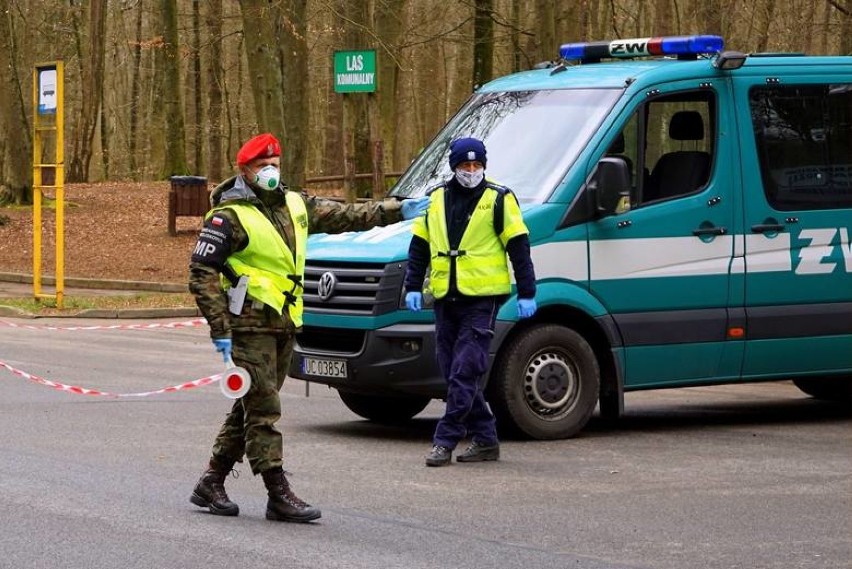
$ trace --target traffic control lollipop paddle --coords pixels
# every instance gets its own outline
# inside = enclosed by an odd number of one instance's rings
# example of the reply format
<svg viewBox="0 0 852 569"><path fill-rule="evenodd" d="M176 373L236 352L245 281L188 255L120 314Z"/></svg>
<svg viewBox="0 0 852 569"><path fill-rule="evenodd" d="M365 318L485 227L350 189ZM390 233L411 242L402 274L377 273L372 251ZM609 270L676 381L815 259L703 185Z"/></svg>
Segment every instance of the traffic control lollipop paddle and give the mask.
<svg viewBox="0 0 852 569"><path fill-rule="evenodd" d="M237 399L242 397L249 391L251 384L251 377L248 371L244 368L235 365L230 356L225 363L226 368L222 375L220 382L220 389L225 396L230 399Z"/></svg>

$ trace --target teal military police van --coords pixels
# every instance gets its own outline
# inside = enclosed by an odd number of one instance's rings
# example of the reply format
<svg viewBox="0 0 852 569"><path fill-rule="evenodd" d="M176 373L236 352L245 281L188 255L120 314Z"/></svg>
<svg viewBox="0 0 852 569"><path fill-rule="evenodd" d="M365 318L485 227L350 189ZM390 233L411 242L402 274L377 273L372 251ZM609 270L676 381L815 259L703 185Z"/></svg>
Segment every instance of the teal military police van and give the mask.
<svg viewBox="0 0 852 569"><path fill-rule="evenodd" d="M852 390L852 57L821 57L796 54L745 54L724 50L718 36L681 36L563 45L560 64L498 78L478 90L409 167L390 193L400 198L420 196L451 176L446 157L450 140L468 135L484 140L488 150L487 177L514 190L528 226L536 272L538 313L519 322L512 298L499 312L487 382L489 400L502 428L541 439L571 437L581 430L599 403L602 416L618 417L626 391L714 384L792 379L799 388L816 398L850 402ZM402 285L411 233L409 222L359 233L310 237L305 282L305 326L298 338L291 373L294 377L336 388L345 404L358 415L380 422L405 421L445 394L445 384L435 364L432 311L406 312Z"/></svg>

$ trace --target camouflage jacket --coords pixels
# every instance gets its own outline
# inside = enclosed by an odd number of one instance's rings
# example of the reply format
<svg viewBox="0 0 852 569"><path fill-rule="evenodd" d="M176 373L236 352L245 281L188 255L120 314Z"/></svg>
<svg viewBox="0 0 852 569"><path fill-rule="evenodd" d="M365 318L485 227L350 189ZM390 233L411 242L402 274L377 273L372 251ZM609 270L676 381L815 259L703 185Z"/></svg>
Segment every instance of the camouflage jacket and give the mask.
<svg viewBox="0 0 852 569"><path fill-rule="evenodd" d="M229 256L247 246L249 237L232 210L222 210L205 220L190 262L189 287L199 308L209 324L212 338L230 337L231 330L262 332L293 333L294 327L286 312L281 317L270 307L247 299L239 316L228 312L228 299L221 285L220 275ZM308 216L308 233L335 233L364 230L402 221L401 203L395 199L349 204L303 194ZM211 193L211 206L216 207L232 202L254 205L269 219L295 255L293 221L285 202L284 192L289 191L283 185L277 190L256 195L240 175L223 182Z"/></svg>

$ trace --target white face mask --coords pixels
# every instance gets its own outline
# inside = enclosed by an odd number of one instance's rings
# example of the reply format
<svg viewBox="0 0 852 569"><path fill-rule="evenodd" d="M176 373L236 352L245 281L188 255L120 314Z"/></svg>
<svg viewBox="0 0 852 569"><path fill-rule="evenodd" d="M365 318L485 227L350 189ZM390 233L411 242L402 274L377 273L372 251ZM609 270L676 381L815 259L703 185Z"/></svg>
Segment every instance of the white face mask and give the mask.
<svg viewBox="0 0 852 569"><path fill-rule="evenodd" d="M480 168L473 171L458 169L455 172L455 176L459 184L466 188L473 188L479 185L482 181L484 177L484 169Z"/></svg>
<svg viewBox="0 0 852 569"><path fill-rule="evenodd" d="M273 190L278 187L280 180L280 172L275 166L271 165L265 166L255 174L254 184L265 190Z"/></svg>

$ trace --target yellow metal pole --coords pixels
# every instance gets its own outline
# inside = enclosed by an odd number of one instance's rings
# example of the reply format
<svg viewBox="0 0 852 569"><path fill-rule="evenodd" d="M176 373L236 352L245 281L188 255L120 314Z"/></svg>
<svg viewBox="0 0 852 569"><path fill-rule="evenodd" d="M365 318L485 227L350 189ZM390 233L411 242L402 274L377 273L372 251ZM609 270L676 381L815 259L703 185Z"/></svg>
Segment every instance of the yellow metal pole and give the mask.
<svg viewBox="0 0 852 569"><path fill-rule="evenodd" d="M56 89L57 101L57 108L55 117L56 147L54 165L56 193L56 293L56 304L59 309L63 308L64 287L64 135L64 66L62 61L56 61L57 81Z"/></svg>
<svg viewBox="0 0 852 569"><path fill-rule="evenodd" d="M38 95L39 68L35 67L33 71L33 159L33 295L37 300L41 293L41 240L42 232L41 167L41 138L39 128Z"/></svg>
<svg viewBox="0 0 852 569"><path fill-rule="evenodd" d="M64 68L62 60L34 66L33 77L33 208L33 293L36 300L44 298L55 298L57 308L62 308L64 293ZM42 251L44 168L51 168L54 173L54 182L49 187L55 190L55 294L42 294ZM55 71L55 84L52 91L39 92L42 72ZM45 157L45 147L50 141L54 142L52 157ZM55 107L49 107L47 100L48 96L55 97ZM52 138L45 139L45 132L54 133ZM44 108L41 107L42 97L45 97Z"/></svg>

